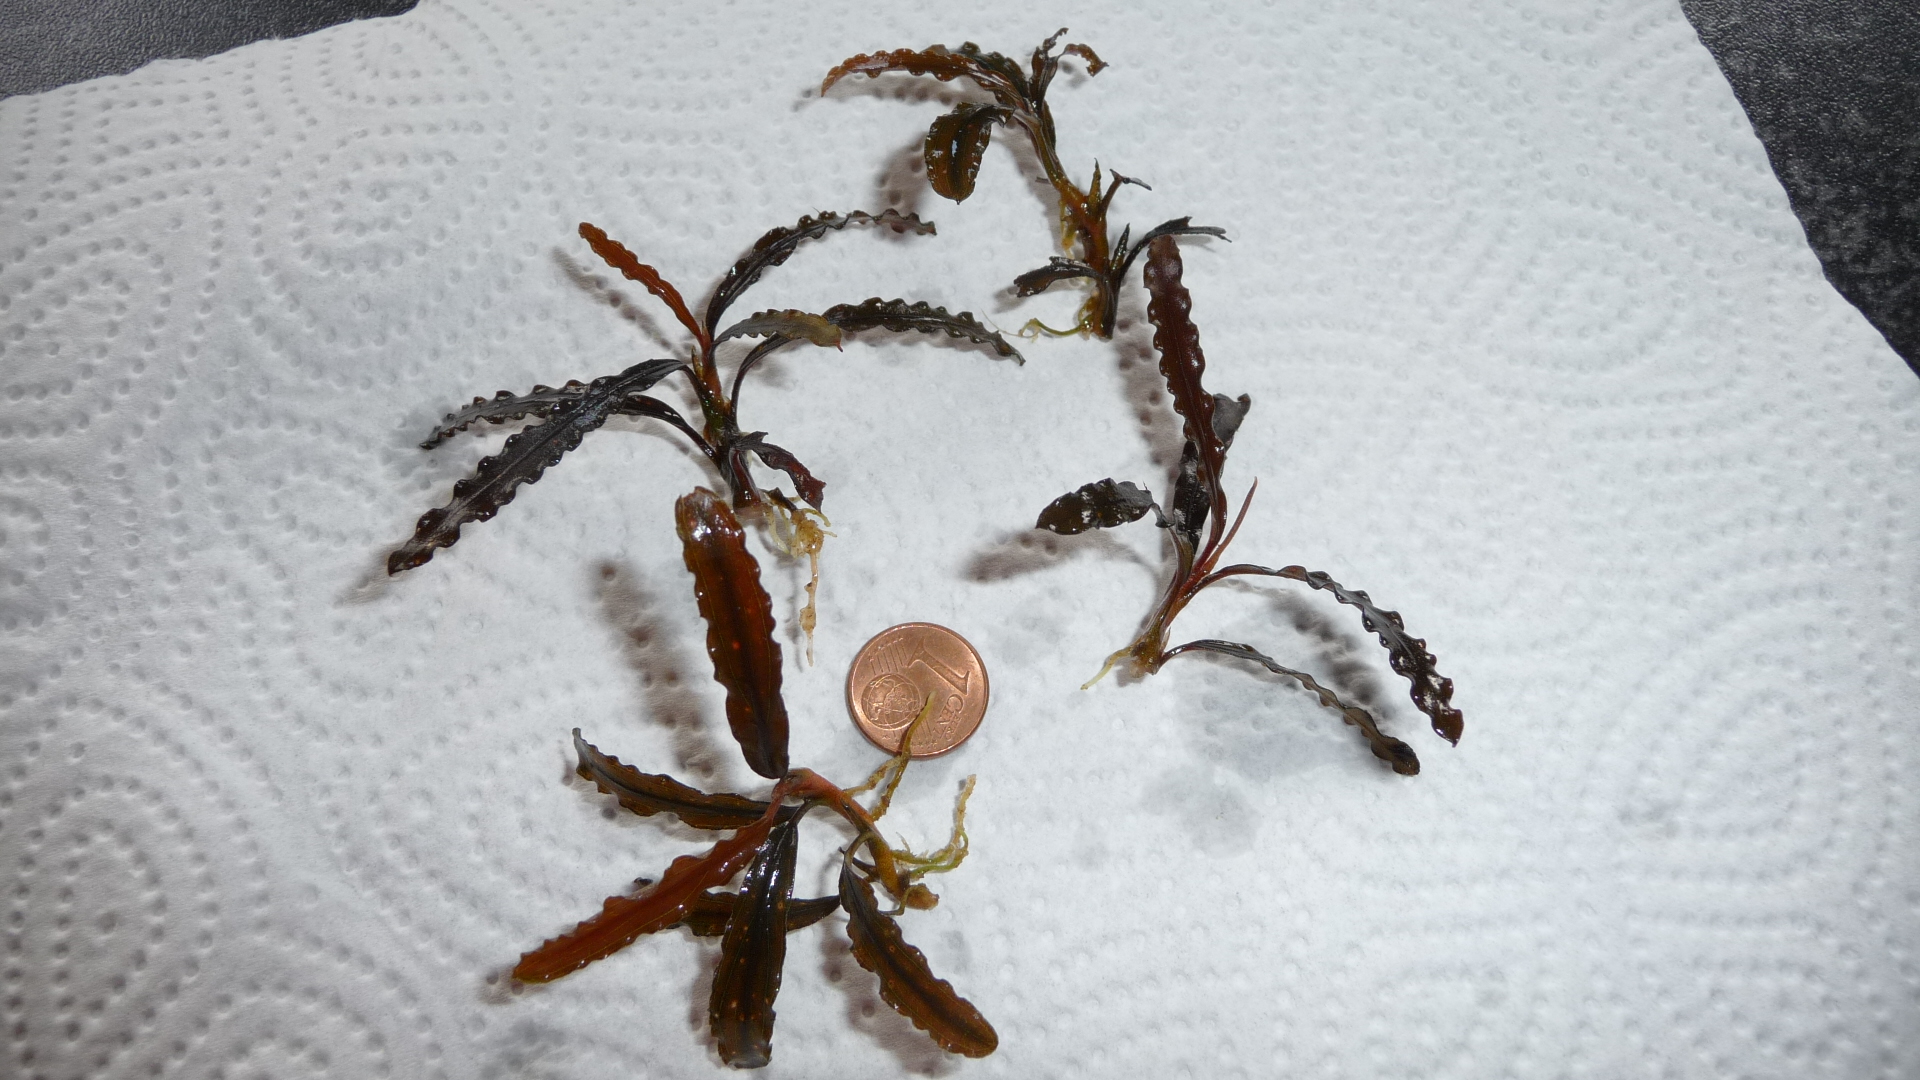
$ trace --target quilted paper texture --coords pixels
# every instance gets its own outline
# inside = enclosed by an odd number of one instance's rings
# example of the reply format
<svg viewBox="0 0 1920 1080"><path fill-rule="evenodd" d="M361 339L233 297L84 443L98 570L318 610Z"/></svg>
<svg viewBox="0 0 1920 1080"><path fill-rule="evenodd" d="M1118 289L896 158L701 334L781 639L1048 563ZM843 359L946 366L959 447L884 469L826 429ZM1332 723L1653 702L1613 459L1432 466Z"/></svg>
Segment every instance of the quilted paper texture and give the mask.
<svg viewBox="0 0 1920 1080"><path fill-rule="evenodd" d="M426 2L412 13L0 102L0 501L0 1071L19 1076L688 1077L722 1069L705 1032L714 945L671 932L536 991L506 987L516 957L698 843L690 832L622 814L571 776L570 728L642 767L748 791L755 782L727 738L669 508L706 468L654 427L617 421L426 566L388 582L381 560L506 433L493 428L423 453L432 422L473 395L605 374L685 347L665 309L591 259L574 226L594 221L698 297L763 230L819 210L900 206L938 221L938 237L837 234L768 274L746 306L811 308L883 294L969 309L1005 329L1071 317L1071 294L1015 301L1005 285L1049 256L1049 207L1007 138L989 150L972 200L945 204L917 177L920 135L956 89L890 78L815 94L822 73L853 51L969 40L1020 55L1063 24L1113 65L1054 90L1064 159L1143 177L1115 212L1138 227L1187 213L1232 235L1185 248L1211 390L1253 395L1228 482L1262 481L1235 554L1326 570L1404 614L1456 683L1468 730L1458 750L1433 740L1354 614L1302 589L1218 589L1180 619L1185 635L1247 640L1344 688L1422 753L1422 776L1398 778L1297 689L1229 664L1180 660L1149 681L1076 689L1134 630L1162 581L1161 537L1148 525L1066 539L1027 530L1050 498L1107 475L1166 491L1179 446L1135 283L1116 342L1032 340L1025 367L916 337L785 354L746 388L741 414L829 481L817 668L797 661L803 566L764 560L785 647L794 761L851 784L878 760L845 718L843 672L867 635L909 618L950 624L980 647L996 697L980 733L956 755L913 766L888 827L914 846L944 840L955 784L976 773L971 856L904 931L1000 1031L998 1054L950 1060L881 1003L833 919L792 939L769 1076L1905 1077L1920 1073L1915 602L1920 384L1823 278L1726 84L1673 5L1383 4L1051 9L581 3L549 7ZM801 893L830 888L834 841L820 828L801 850Z"/></svg>

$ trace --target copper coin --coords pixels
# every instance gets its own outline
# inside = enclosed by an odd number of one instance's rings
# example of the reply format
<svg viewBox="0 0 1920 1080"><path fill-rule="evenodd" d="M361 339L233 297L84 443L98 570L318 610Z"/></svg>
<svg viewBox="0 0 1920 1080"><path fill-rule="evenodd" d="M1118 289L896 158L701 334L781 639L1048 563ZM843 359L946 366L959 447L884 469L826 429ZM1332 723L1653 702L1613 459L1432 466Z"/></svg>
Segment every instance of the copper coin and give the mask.
<svg viewBox="0 0 1920 1080"><path fill-rule="evenodd" d="M865 644L855 658L847 682L848 707L859 729L877 746L891 754L899 750L904 733L933 695L935 711L914 731L912 758L930 758L950 751L971 736L985 714L989 696L988 678L981 658L968 641L951 630L935 624L916 622L896 625L881 632Z"/></svg>

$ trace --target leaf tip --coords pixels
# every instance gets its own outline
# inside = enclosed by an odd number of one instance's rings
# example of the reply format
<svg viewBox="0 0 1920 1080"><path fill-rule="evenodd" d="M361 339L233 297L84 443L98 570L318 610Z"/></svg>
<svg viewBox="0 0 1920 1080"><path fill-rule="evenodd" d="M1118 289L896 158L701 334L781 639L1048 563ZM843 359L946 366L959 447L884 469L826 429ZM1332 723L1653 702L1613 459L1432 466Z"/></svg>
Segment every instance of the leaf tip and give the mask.
<svg viewBox="0 0 1920 1080"><path fill-rule="evenodd" d="M1376 756L1387 762L1397 774L1408 776L1419 775L1420 765L1416 752L1406 742L1390 737L1384 737L1387 745L1383 748L1376 746L1374 750Z"/></svg>
<svg viewBox="0 0 1920 1080"><path fill-rule="evenodd" d="M386 567L388 576L394 576L422 565L431 560L437 548L447 544L422 543L417 536L389 554ZM417 532L429 532L438 527L439 521L436 511L428 511L417 527Z"/></svg>

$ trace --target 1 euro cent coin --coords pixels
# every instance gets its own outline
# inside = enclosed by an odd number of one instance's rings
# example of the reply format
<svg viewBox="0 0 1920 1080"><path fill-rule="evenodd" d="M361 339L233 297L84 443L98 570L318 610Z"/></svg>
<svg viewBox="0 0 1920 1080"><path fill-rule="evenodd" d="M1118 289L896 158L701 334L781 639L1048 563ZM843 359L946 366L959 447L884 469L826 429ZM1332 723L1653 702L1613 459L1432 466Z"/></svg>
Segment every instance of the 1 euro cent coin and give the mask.
<svg viewBox="0 0 1920 1080"><path fill-rule="evenodd" d="M867 642L855 657L847 682L848 706L858 728L877 746L890 754L898 752L906 730L933 697L933 712L914 730L911 756L917 759L943 755L969 738L982 720L989 701L988 679L982 659L968 641L950 629L932 623L912 622L889 627Z"/></svg>

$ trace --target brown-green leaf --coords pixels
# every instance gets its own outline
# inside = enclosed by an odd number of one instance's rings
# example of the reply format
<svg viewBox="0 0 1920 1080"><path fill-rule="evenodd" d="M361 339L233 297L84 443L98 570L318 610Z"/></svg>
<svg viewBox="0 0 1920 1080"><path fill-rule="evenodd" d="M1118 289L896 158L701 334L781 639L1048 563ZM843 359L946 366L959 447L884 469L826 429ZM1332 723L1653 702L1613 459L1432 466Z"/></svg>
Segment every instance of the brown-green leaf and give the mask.
<svg viewBox="0 0 1920 1080"><path fill-rule="evenodd" d="M851 858L844 861L840 879L841 902L848 914L848 932L856 962L879 978L882 999L921 1029L946 1051L973 1057L985 1057L997 1048L997 1033L974 1006L955 992L949 983L933 975L921 951L905 941L895 920L881 910L871 882L855 872Z"/></svg>
<svg viewBox="0 0 1920 1080"><path fill-rule="evenodd" d="M572 734L578 761L577 774L595 784L601 792L615 796L622 807L643 817L668 812L692 827L704 829L736 829L745 827L766 814L769 803L733 793L705 793L664 775L643 773L586 742L576 727Z"/></svg>
<svg viewBox="0 0 1920 1080"><path fill-rule="evenodd" d="M1053 46L1067 33L1067 28L1061 28L1036 49L1031 58L1032 75L1030 84L1032 97L1037 101L1043 98L1050 83L1057 72L1060 59L1067 55L1075 55L1087 64L1089 76L1096 75L1107 66L1089 46L1075 43L1064 46L1059 54L1053 54Z"/></svg>
<svg viewBox="0 0 1920 1080"><path fill-rule="evenodd" d="M886 227L898 233L935 234L934 223L923 221L915 214L903 214L889 208L877 215L855 210L844 215L832 212L803 217L792 227L776 227L761 236L746 255L737 261L717 286L705 309L705 325L711 335L726 310L770 268L784 263L802 243L856 224L871 224Z"/></svg>
<svg viewBox="0 0 1920 1080"><path fill-rule="evenodd" d="M950 313L943 307L932 306L923 301L910 303L902 299L884 300L874 297L855 305L836 305L822 313L825 318L850 333L881 327L896 332L944 333L990 347L999 355L1023 363L1021 354L999 334L976 321L970 312Z"/></svg>
<svg viewBox="0 0 1920 1080"><path fill-rule="evenodd" d="M1362 708L1348 704L1308 674L1282 665L1249 645L1214 639L1204 639L1181 644L1166 651L1166 659L1185 652L1205 651L1245 659L1261 665L1276 674L1292 678L1315 695L1323 706L1339 712L1346 723L1357 727L1368 741L1373 754L1402 775L1417 775L1420 767L1417 755L1409 745L1380 731L1372 715Z"/></svg>
<svg viewBox="0 0 1920 1080"><path fill-rule="evenodd" d="M773 1006L780 988L786 947L788 909L792 893L797 847L797 819L776 825L744 875L730 915L711 992L709 1010L710 1027L723 1062L737 1068L759 1068L769 1063L775 1014Z"/></svg>
<svg viewBox="0 0 1920 1080"><path fill-rule="evenodd" d="M759 312L733 324L714 337L716 343L738 337L750 336L761 337L783 336L795 340L806 340L817 346L828 347L840 347L842 335L839 328L821 316L793 309Z"/></svg>
<svg viewBox="0 0 1920 1080"><path fill-rule="evenodd" d="M984 153L990 142L993 124L1007 120L1010 112L1003 107L978 103L965 103L954 110L937 118L930 127L924 146L924 159L930 183L936 193L957 203L971 196Z"/></svg>
<svg viewBox="0 0 1920 1080"><path fill-rule="evenodd" d="M1157 507L1149 491L1129 482L1117 482L1109 478L1085 485L1054 500L1039 515L1036 526L1063 535L1074 535L1092 529L1109 528L1135 521Z"/></svg>
<svg viewBox="0 0 1920 1080"><path fill-rule="evenodd" d="M684 365L674 360L650 360L616 375L594 380L579 397L553 405L549 418L510 437L498 454L482 458L473 474L455 483L450 503L422 514L412 537L388 556L388 574L396 574L429 562L436 550L456 543L463 524L488 520L513 499L518 485L536 482L546 470L579 445L584 435L600 427L627 397L645 389Z"/></svg>
<svg viewBox="0 0 1920 1080"><path fill-rule="evenodd" d="M1388 653L1391 668L1409 682L1412 702L1429 717L1434 733L1456 745L1463 732L1463 715L1449 703L1453 692L1452 681L1436 672L1437 659L1426 650L1426 642L1407 633L1402 616L1396 611L1382 609L1375 605L1365 591L1348 589L1325 573L1293 565L1277 569L1251 564L1234 564L1210 574L1206 582L1237 575L1270 576L1300 581L1317 590L1329 591L1339 602L1359 609L1365 629L1375 634Z"/></svg>
<svg viewBox="0 0 1920 1080"><path fill-rule="evenodd" d="M1088 66L1088 72L1090 76L1096 75L1108 65L1087 45L1076 43L1072 43L1062 47L1062 55L1074 55L1080 57Z"/></svg>
<svg viewBox="0 0 1920 1080"><path fill-rule="evenodd" d="M1027 81L1018 64L997 53L984 53L969 41L958 50L950 50L940 44L922 50L900 49L853 56L833 68L824 79L821 88L822 95L844 77L861 73L873 79L887 72L902 72L917 75L930 75L943 82L965 77L993 94L1003 105L1013 107L1026 100Z"/></svg>
<svg viewBox="0 0 1920 1080"><path fill-rule="evenodd" d="M788 771L788 721L781 693L781 648L775 640L771 601L761 584L758 565L746 547L744 531L721 497L703 487L676 501L676 522L686 565L693 574L699 610L708 624L708 650L718 682L727 689L726 707L730 728L750 767L761 776L778 779Z"/></svg>

